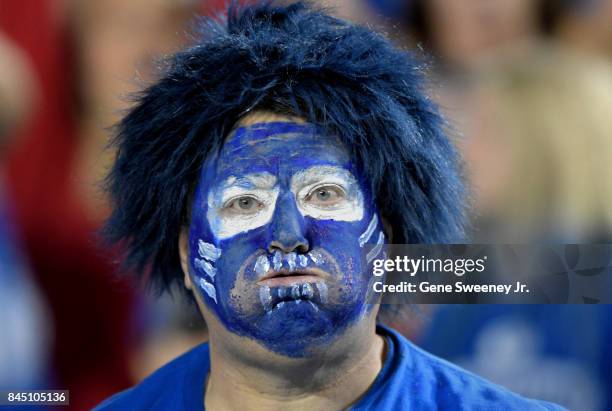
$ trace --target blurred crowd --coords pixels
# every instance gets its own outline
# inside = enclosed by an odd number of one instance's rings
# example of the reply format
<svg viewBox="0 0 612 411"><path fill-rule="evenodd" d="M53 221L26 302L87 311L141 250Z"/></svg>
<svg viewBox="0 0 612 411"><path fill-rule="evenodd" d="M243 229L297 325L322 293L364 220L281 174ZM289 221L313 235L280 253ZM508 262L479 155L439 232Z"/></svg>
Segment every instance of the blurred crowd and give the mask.
<svg viewBox="0 0 612 411"><path fill-rule="evenodd" d="M216 13L225 5L224 0L0 0L0 389L51 388L71 390L71 410L88 409L107 396L133 384L176 355L206 339L206 328L195 309L177 296L155 299L126 277L116 275L120 251L104 248L97 233L109 208L100 184L114 153L106 148L112 127L129 105L129 96L155 78L158 62L189 42L188 29L195 15ZM429 71L431 97L439 103L448 121L448 130L462 154L472 204L469 243L611 243L612 235L612 0L317 0L341 17L370 25L420 56ZM612 410L612 310L606 306L431 306L415 307L392 324L427 349L525 395L553 401L575 410Z"/></svg>

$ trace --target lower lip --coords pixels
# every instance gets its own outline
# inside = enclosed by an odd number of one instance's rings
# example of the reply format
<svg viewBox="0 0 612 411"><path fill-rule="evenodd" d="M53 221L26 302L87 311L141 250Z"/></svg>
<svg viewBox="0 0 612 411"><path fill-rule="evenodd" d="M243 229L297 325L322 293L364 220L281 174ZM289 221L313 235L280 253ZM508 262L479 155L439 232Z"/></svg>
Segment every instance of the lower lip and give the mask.
<svg viewBox="0 0 612 411"><path fill-rule="evenodd" d="M258 284L262 286L274 287L285 286L290 286L294 284L300 284L307 283L320 282L322 278L312 275L291 275L293 276L275 277L260 281Z"/></svg>

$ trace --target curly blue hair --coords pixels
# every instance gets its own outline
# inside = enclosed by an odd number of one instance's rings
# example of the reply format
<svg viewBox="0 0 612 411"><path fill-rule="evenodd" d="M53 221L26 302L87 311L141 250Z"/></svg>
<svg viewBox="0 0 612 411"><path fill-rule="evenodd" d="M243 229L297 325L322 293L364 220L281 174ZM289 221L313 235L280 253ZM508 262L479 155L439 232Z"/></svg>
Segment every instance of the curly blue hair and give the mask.
<svg viewBox="0 0 612 411"><path fill-rule="evenodd" d="M199 20L195 45L169 59L160 79L138 95L134 105L118 125L113 144L117 151L116 160L105 182L114 207L105 227L105 234L112 243L122 243L126 250L125 263L127 268L147 277L160 292L169 289L182 278L178 247L180 231L189 224L192 196L204 159L218 152L225 138L240 118L255 109L302 117L342 140L372 186L380 212L391 226L393 243L450 243L462 240L465 202L457 155L445 132L444 123L435 105L427 98L424 88L423 65L411 54L394 47L387 39L369 29L331 16L321 10L302 2L286 6L258 2L242 6L230 5L224 18Z"/></svg>

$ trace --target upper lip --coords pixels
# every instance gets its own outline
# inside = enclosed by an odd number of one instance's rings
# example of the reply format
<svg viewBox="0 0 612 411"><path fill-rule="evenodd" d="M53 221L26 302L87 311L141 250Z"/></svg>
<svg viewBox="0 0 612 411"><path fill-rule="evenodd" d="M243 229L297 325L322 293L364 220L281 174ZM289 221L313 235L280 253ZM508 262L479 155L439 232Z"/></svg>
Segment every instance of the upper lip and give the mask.
<svg viewBox="0 0 612 411"><path fill-rule="evenodd" d="M300 268L293 270L288 270L284 269L278 270L274 270L270 271L257 281L260 282L277 277L303 276L308 275L318 277L325 279L329 274L321 269L315 268L308 267L304 268Z"/></svg>

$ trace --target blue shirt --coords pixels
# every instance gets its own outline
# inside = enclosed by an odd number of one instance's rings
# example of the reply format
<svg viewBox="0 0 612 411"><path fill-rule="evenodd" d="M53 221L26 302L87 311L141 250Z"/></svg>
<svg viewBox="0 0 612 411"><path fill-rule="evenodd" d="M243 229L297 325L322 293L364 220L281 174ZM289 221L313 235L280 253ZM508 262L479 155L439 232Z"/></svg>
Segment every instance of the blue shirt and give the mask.
<svg viewBox="0 0 612 411"><path fill-rule="evenodd" d="M538 410L564 410L560 407L549 403L526 399L430 354L418 348L394 330L379 325L377 332L386 338L388 350L384 365L371 387L351 410L463 410L496 411L519 410L523 411ZM210 368L208 344L202 344L164 366L136 386L113 396L98 406L97 411L128 410L203 411L205 381Z"/></svg>

